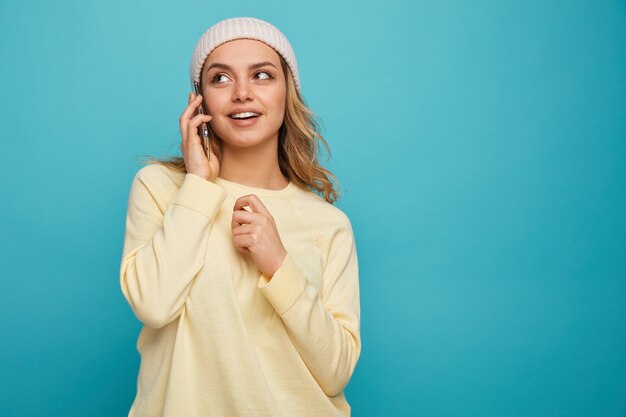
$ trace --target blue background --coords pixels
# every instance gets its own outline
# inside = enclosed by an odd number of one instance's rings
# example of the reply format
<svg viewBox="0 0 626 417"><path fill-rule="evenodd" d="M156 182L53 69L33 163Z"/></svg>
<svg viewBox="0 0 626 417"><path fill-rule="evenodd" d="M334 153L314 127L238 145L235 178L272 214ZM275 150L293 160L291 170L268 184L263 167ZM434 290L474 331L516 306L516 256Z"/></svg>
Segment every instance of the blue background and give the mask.
<svg viewBox="0 0 626 417"><path fill-rule="evenodd" d="M0 259L2 334L0 416L126 416L134 397L139 363L136 341L140 328L118 285L128 191L140 155L179 155L178 117L187 104L189 59L197 38L213 23L231 16L254 16L272 22L287 35L297 54L305 99L320 118L333 155L324 164L336 174L346 193L338 205L351 217L356 236L360 267L363 351L346 393L355 416L625 416L626 408L626 2L622 1L461 1L309 2L249 1L225 2L85 1L51 2L4 0L0 3L2 184Z"/></svg>

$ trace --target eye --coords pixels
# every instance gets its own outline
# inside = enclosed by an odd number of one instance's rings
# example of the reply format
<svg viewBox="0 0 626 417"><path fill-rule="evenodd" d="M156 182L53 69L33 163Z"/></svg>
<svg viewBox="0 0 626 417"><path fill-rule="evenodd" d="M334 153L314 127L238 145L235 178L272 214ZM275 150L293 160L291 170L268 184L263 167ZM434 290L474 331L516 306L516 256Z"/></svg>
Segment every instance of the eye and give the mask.
<svg viewBox="0 0 626 417"><path fill-rule="evenodd" d="M265 71L259 71L261 72L257 72L256 75L262 74L266 74L267 77L265 78L260 78L263 79L269 79L273 78L269 72Z"/></svg>
<svg viewBox="0 0 626 417"><path fill-rule="evenodd" d="M216 83L217 82L219 83L219 81L216 81L219 77L226 76L223 74L219 73L215 75L212 80L212 83Z"/></svg>
<svg viewBox="0 0 626 417"><path fill-rule="evenodd" d="M269 72L265 71L260 71L255 74L257 76L263 74L265 75L257 79L267 80L273 78L271 74ZM226 75L224 74L219 73L215 75L211 81L213 83L222 83L219 81L219 77L226 77Z"/></svg>

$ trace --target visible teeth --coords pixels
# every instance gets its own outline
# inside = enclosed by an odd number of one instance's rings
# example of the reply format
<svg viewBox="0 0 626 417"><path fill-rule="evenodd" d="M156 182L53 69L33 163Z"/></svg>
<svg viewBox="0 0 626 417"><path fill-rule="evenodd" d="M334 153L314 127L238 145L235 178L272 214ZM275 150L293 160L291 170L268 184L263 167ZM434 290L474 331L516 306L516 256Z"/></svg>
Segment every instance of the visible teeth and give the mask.
<svg viewBox="0 0 626 417"><path fill-rule="evenodd" d="M254 116L258 116L258 114L251 112L243 112L245 113L240 113L231 115L231 118L242 118Z"/></svg>

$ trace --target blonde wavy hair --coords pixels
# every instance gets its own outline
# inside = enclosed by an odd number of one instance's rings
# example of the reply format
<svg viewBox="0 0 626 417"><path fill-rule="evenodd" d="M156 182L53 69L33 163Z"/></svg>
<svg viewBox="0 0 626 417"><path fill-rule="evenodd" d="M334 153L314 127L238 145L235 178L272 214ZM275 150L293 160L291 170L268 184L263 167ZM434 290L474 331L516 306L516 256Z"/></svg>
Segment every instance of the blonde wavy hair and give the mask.
<svg viewBox="0 0 626 417"><path fill-rule="evenodd" d="M320 142L325 148L330 158L331 153L328 144L320 133L320 129L316 114L308 108L302 96L298 93L290 70L283 58L279 55L281 66L286 77L287 93L284 120L279 130L278 161L282 174L294 184L317 193L328 202L332 204L338 200L340 193L336 190L331 178L337 183L336 177L328 170L320 165L318 161L318 152ZM175 156L165 159L149 156L141 156L141 163L146 165L153 164L163 165L176 172L187 173L183 156ZM221 162L222 141L208 125L211 148Z"/></svg>

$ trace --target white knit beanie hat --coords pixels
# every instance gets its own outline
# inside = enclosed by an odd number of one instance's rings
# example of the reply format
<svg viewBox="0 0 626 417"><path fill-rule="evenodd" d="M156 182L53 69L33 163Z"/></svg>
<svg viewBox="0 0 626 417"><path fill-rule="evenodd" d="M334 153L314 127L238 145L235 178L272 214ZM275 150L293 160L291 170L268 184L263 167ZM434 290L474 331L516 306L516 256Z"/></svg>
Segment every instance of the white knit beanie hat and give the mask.
<svg viewBox="0 0 626 417"><path fill-rule="evenodd" d="M200 74L206 58L216 47L228 41L238 39L253 39L261 41L275 49L284 59L290 68L297 89L300 94L300 82L298 72L296 56L288 40L276 27L265 21L251 17L236 17L223 20L210 27L199 39L196 44L192 57L190 65L190 77L192 89L194 81L200 82Z"/></svg>

